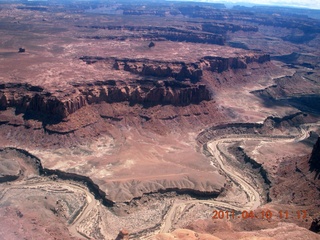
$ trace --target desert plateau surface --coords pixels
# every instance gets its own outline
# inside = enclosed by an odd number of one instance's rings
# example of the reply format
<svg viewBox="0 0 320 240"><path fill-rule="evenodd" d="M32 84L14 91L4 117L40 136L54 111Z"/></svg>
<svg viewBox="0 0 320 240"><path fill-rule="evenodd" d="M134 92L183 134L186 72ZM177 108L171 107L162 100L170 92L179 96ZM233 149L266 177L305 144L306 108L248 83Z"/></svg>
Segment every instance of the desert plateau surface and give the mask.
<svg viewBox="0 0 320 240"><path fill-rule="evenodd" d="M218 3L166 1L59 1L23 1L0 1L0 239L10 240L31 239L79 239L230 240L320 240L320 10L265 6L228 6Z"/></svg>

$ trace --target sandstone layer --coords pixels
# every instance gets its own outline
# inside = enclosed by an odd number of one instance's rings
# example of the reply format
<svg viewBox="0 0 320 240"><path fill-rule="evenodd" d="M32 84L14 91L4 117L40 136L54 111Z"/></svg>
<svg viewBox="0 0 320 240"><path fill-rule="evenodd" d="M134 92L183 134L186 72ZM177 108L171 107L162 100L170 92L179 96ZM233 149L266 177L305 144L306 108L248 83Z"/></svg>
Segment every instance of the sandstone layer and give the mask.
<svg viewBox="0 0 320 240"><path fill-rule="evenodd" d="M222 4L199 3L135 2L72 2L68 3L32 2L1 3L0 16L0 73L0 211L3 215L1 239L45 238L82 239L148 238L161 239L277 239L287 231L286 239L319 239L319 233L319 111L319 57L320 31L317 11L268 7L244 7L238 6L228 9ZM271 219L242 219L241 211L248 211L251 215L266 212L273 214ZM235 211L235 219L212 219L214 211ZM278 216L280 211L291 216L287 218Z"/></svg>

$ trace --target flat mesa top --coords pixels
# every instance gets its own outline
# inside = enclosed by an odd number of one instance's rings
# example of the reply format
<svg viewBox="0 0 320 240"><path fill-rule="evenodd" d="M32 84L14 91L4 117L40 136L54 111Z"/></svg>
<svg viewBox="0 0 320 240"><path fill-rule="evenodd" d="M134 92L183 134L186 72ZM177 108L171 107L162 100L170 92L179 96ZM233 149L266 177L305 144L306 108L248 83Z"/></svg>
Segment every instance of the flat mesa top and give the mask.
<svg viewBox="0 0 320 240"><path fill-rule="evenodd" d="M108 58L129 59L146 59L154 61L175 62L183 62L188 63L197 62L202 58L206 56L219 57L223 57L227 58L232 57L251 56L257 54L251 51L223 46L208 44L186 43L166 41L155 42L155 46L151 48L148 47L150 41L115 41L84 39L78 39L62 38L56 36L47 41L47 38L27 41L23 44L27 52L19 53L18 49L10 49L0 48L0 59L1 63L0 68L1 73L0 82L13 82L28 83L50 89L64 88L70 86L69 82L89 82L95 80L123 80L132 79L133 76L128 72L112 70L112 65L102 63L90 65L79 59L84 56ZM138 75L133 77L137 79Z"/></svg>
<svg viewBox="0 0 320 240"><path fill-rule="evenodd" d="M173 61L194 62L205 56L222 57L234 57L250 55L255 53L246 50L233 48L228 46L224 46L207 44L181 42L163 41L155 42L155 47L150 48L148 47L149 41L125 41L121 42L115 41L110 41L106 42L101 40L98 47L93 45L88 46L88 54L91 56L99 56L123 58L136 59L147 59L159 61Z"/></svg>

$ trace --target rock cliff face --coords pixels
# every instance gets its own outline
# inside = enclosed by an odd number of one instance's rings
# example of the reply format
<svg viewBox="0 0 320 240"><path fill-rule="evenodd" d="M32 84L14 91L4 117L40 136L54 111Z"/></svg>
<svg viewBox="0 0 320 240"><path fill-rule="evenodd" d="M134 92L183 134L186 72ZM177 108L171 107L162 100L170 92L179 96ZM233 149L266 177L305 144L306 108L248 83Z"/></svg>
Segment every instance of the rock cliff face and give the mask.
<svg viewBox="0 0 320 240"><path fill-rule="evenodd" d="M171 41L176 41L181 42L183 41L195 43L204 43L221 45L225 45L225 36L217 33L209 32L204 32L187 30L170 27L141 26L102 26L98 25L90 26L82 26L78 25L77 27L83 28L102 29L112 30L129 31L133 32L136 34L131 34L127 36L121 36L121 39L136 38L142 38L155 40L160 41L166 40ZM101 40L101 38L112 39L120 39L115 36L103 36L105 37L98 36L93 37Z"/></svg>
<svg viewBox="0 0 320 240"><path fill-rule="evenodd" d="M44 113L48 113L57 114L61 112L63 106L56 98L52 97L50 93L44 91L42 88L29 85L30 84L18 84L11 83L7 84L2 84L0 89L0 109L3 110L7 109L9 107L15 107L17 112L36 111L40 111Z"/></svg>
<svg viewBox="0 0 320 240"><path fill-rule="evenodd" d="M319 137L313 149L309 162L310 166L310 170L312 171L316 171L316 177L317 175L319 179L320 177L320 139Z"/></svg>
<svg viewBox="0 0 320 240"><path fill-rule="evenodd" d="M205 57L200 61L204 62L208 66L211 71L220 73L227 70L232 69L243 69L247 68L247 64L255 62L258 63L263 63L269 61L270 61L270 56L266 54L262 55L255 55L240 57L232 57L228 58L220 57L213 57L209 56Z"/></svg>
<svg viewBox="0 0 320 240"><path fill-rule="evenodd" d="M215 23L206 23L202 24L202 30L206 32L226 34L228 30L232 32L241 31L239 30L247 32L251 31L254 32L258 32L258 27L252 26L248 26L231 24L225 23L221 24Z"/></svg>
<svg viewBox="0 0 320 240"><path fill-rule="evenodd" d="M79 58L88 64L93 64L99 61L113 62L113 69L126 71L143 76L149 76L165 78L170 77L180 81L187 80L196 81L200 81L204 69L220 73L232 69L243 69L247 68L247 65L251 63L264 63L270 61L270 55L266 54L248 54L247 56L231 57L226 57L206 56L200 59L199 61L190 63L174 61L173 62L159 61L147 59L126 59L108 58L88 56L83 56Z"/></svg>
<svg viewBox="0 0 320 240"><path fill-rule="evenodd" d="M280 27L290 29L296 29L300 31L293 31L288 35L282 38L283 40L298 44L308 42L315 38L317 34L320 30L319 25L314 23L320 21L311 18L305 19L302 21L298 10L286 10L289 12L281 12L281 14L277 14L280 10L276 7L269 7L269 9L257 7L252 7L234 6L234 10L239 10L231 12L209 7L190 6L179 8L180 13L186 16L200 18L213 19L222 21L227 20L235 20L238 22L254 23L260 26L269 26ZM218 33L222 34L227 31L244 31L246 32L250 31L255 32L259 30L257 26L252 26L233 24L229 24L222 22L222 25L219 21L219 24L203 24L203 31Z"/></svg>
<svg viewBox="0 0 320 240"><path fill-rule="evenodd" d="M117 70L122 70L126 71L143 76L151 76L165 78L171 77L177 80L184 81L184 80L199 81L202 75L202 71L199 63L189 63L189 64L182 62L162 62L146 60L115 60L114 67Z"/></svg>
<svg viewBox="0 0 320 240"><path fill-rule="evenodd" d="M269 55L250 54L246 56L232 57L217 57L207 56L202 58L196 62L188 63L175 61L171 62L161 61L146 59L123 59L96 57L82 57L80 58L88 64L93 64L100 61L104 61L113 66L113 70L120 71L130 72L133 76L138 75L140 80L135 80L117 81L113 80L97 81L89 83L70 83L70 89L62 93L58 91L54 92L50 92L38 86L34 86L26 83L22 84L18 83L8 83L0 85L0 110L5 110L8 108L15 108L16 113L22 113L26 114L26 118L34 118L43 120L49 117L55 121L60 121L84 106L104 102L110 103L123 102L128 102L132 105L139 104L146 106L164 105L183 106L191 104L197 104L203 101L208 101L212 98L207 86L201 83L203 70L221 73L231 69L245 69L251 62L262 63L270 60Z"/></svg>
<svg viewBox="0 0 320 240"><path fill-rule="evenodd" d="M308 122L308 115L300 112L294 114L285 116L281 118L273 117L271 116L266 118L263 124L259 123L235 123L223 124L211 127L206 129L199 134L196 139L198 144L202 145L207 143L208 141L220 138L225 135L235 134L239 135L243 134L248 135L260 134L267 135L271 135L273 130L283 130L287 129L291 127L295 128L302 124ZM320 144L319 149L320 151Z"/></svg>
<svg viewBox="0 0 320 240"><path fill-rule="evenodd" d="M106 102L110 103L127 101L133 104L141 104L150 106L157 105L164 105L169 104L177 106L188 105L194 103L198 103L205 100L210 100L210 94L205 85L201 84L196 85L194 84L186 84L175 81L154 81L140 80L137 84L118 86L99 85L97 86L82 86L78 88L89 104L102 102Z"/></svg>
<svg viewBox="0 0 320 240"><path fill-rule="evenodd" d="M311 71L306 73L298 71L291 76L287 76L275 79L275 84L261 90L252 91L252 93L262 98L267 105L271 104L285 103L293 106L301 111L305 112L314 113L319 113L320 106L320 102L318 86L317 80L319 79L319 75L315 72Z"/></svg>
<svg viewBox="0 0 320 240"><path fill-rule="evenodd" d="M200 103L201 101L210 100L210 94L205 85L186 84L175 81L143 81L130 85L115 85L114 81L100 81L86 85L74 84L75 90L71 93L67 93L64 97L54 95L41 89L36 91L30 85L24 84L5 84L0 91L0 107L3 111L9 107L16 108L17 112L29 114L33 116L36 112L45 115L53 116L58 120L62 119L86 105L95 103L106 102L111 103L128 101L131 104L142 104L148 106L171 104L177 106L181 106Z"/></svg>

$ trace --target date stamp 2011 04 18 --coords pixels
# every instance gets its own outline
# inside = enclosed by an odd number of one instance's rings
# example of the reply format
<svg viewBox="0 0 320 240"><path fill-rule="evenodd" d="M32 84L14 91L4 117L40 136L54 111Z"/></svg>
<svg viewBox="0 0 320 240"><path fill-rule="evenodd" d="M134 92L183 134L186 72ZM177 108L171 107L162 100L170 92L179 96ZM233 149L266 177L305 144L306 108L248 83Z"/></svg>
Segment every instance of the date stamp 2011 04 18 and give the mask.
<svg viewBox="0 0 320 240"><path fill-rule="evenodd" d="M289 218L293 219L302 220L307 218L307 210L298 210L294 212L286 210L281 210L277 212L273 212L270 210L253 211L249 211L245 210L241 211L241 214L236 215L234 210L230 211L216 210L213 211L212 219L265 219L270 220L274 217L276 217L280 219L289 219Z"/></svg>

